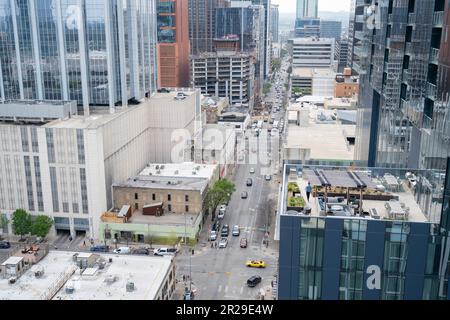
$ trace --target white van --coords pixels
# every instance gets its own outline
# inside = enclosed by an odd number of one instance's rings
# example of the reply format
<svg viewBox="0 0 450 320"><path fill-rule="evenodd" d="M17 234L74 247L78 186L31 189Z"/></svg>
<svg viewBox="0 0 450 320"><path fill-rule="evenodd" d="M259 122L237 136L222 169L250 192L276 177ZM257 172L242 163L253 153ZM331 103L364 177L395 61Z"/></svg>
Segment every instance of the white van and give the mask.
<svg viewBox="0 0 450 320"><path fill-rule="evenodd" d="M131 251L129 247L121 247L119 248L114 250L114 253L119 254L129 254Z"/></svg>

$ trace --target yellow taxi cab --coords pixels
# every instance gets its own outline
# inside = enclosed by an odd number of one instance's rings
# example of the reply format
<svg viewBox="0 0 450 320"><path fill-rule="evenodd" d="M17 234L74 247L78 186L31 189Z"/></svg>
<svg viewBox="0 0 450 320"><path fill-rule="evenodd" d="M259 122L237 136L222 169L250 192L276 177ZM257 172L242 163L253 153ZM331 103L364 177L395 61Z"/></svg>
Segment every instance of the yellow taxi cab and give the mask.
<svg viewBox="0 0 450 320"><path fill-rule="evenodd" d="M260 260L250 260L252 261L247 261L246 264L247 267L260 268L264 268L266 267L266 263L264 261Z"/></svg>

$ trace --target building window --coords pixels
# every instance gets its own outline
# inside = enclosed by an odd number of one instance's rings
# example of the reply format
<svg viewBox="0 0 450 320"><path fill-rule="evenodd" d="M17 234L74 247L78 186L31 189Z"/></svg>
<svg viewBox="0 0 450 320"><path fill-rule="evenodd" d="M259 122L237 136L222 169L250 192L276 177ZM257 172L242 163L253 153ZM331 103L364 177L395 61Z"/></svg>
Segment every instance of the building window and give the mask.
<svg viewBox="0 0 450 320"><path fill-rule="evenodd" d="M169 203L168 207L168 211L171 212L172 211L172 207Z"/></svg>
<svg viewBox="0 0 450 320"><path fill-rule="evenodd" d="M155 201L156 199L156 194L152 194L152 200Z"/></svg>
<svg viewBox="0 0 450 320"><path fill-rule="evenodd" d="M185 206L185 212L189 212L189 206Z"/></svg>
<svg viewBox="0 0 450 320"><path fill-rule="evenodd" d="M168 194L168 201L171 201L171 194Z"/></svg>
<svg viewBox="0 0 450 320"><path fill-rule="evenodd" d="M135 210L138 210L139 208L139 204L137 203L135 203Z"/></svg>
<svg viewBox="0 0 450 320"><path fill-rule="evenodd" d="M138 200L138 193L135 193L135 200Z"/></svg>
<svg viewBox="0 0 450 320"><path fill-rule="evenodd" d="M189 195L185 195L185 202L189 202Z"/></svg>

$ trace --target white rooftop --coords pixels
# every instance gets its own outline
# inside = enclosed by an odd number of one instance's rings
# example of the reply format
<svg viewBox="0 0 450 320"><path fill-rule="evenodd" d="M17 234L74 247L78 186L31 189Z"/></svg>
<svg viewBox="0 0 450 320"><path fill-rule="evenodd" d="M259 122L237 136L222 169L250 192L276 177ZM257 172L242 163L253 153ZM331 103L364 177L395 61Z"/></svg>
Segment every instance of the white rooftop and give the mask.
<svg viewBox="0 0 450 320"><path fill-rule="evenodd" d="M2 266L12 265L16 265L21 261L23 260L23 257L19 257L11 256L13 257L9 257L6 261L2 263Z"/></svg>
<svg viewBox="0 0 450 320"><path fill-rule="evenodd" d="M146 176L167 177L204 178L212 178L217 168L217 165L212 165L198 164L190 162L175 164L176 163L165 164L151 164L144 169L138 176Z"/></svg>
<svg viewBox="0 0 450 320"><path fill-rule="evenodd" d="M317 115L323 114L329 118L335 112L321 108L309 107L309 126L298 126L292 122L297 120L297 111L289 111L289 122L285 147L288 160L291 153L294 157L299 154L294 150L309 150L309 156L306 160L345 160L349 161L354 160L354 146L349 144L347 139L355 136L356 125L343 125L338 121L326 121L322 123L316 123ZM308 109L307 107L301 109Z"/></svg>
<svg viewBox="0 0 450 320"><path fill-rule="evenodd" d="M105 269L94 272L87 269L89 276L80 273L78 267L73 275L67 278L53 299L60 300L153 300L172 264L172 257L139 256L127 255L122 256L105 254L100 254L107 261L111 256L113 263L107 263ZM24 273L14 284L9 284L8 279L0 279L0 300L38 300L48 298L48 294L65 273L76 267L72 259L75 252L55 251L50 251L48 255L33 268ZM75 290L73 294L66 294L65 289L68 284L72 284ZM133 282L136 289L132 292L126 291L127 282ZM38 268L44 269L44 276L36 278L34 272ZM107 277L116 276L116 281L112 283L106 282Z"/></svg>

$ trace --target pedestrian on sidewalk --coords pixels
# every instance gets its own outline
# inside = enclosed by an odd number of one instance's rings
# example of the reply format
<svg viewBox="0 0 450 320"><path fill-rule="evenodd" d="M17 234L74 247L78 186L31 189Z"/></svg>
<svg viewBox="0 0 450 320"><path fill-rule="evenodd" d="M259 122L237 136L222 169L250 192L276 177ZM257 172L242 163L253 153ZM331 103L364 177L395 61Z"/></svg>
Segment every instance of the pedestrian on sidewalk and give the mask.
<svg viewBox="0 0 450 320"><path fill-rule="evenodd" d="M83 241L83 246L86 247L86 240Z"/></svg>
<svg viewBox="0 0 450 320"><path fill-rule="evenodd" d="M306 194L308 203L310 200L310 196L312 192L312 187L310 182L308 182L308 184L306 188Z"/></svg>

